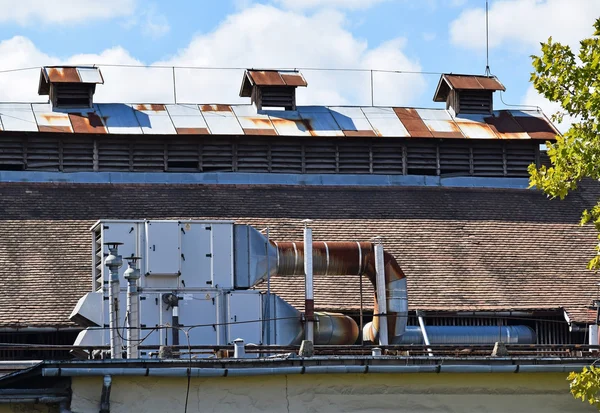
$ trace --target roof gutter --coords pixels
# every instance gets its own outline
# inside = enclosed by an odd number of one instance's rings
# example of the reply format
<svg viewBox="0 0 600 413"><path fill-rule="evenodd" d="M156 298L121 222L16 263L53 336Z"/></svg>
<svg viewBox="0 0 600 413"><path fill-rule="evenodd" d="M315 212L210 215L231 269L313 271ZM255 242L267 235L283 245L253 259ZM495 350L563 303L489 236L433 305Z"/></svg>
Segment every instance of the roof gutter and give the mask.
<svg viewBox="0 0 600 413"><path fill-rule="evenodd" d="M450 365L437 364L433 365L392 365L334 366L307 366L259 368L169 368L42 368L43 377L65 377L116 376L189 377L228 377L286 375L317 374L356 374L379 373L396 374L419 373L567 373L577 370L581 370L587 364L559 364L537 365Z"/></svg>

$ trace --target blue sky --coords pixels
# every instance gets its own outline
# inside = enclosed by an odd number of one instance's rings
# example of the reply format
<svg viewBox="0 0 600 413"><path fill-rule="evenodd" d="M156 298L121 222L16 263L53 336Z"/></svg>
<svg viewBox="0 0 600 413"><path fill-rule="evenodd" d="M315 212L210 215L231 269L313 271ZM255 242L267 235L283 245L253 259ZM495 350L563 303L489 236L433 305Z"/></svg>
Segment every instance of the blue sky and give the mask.
<svg viewBox="0 0 600 413"><path fill-rule="evenodd" d="M484 0L179 0L102 0L55 0L51 2L36 0L0 0L0 70L49 64L78 63L197 66L355 68L437 72L482 73L485 68ZM508 87L503 99L508 103L542 104L548 112L553 109L533 92L528 82L531 69L529 56L539 51L539 43L552 34L557 40L576 45L578 39L590 34L593 20L600 15L600 2L593 0L490 0L490 63L492 71ZM172 75L168 70L101 67L107 83L98 89L98 99L108 101L169 101L172 97ZM368 73L305 72L310 87L299 94L300 103L343 104L368 104L370 99ZM177 95L185 101L234 103L243 101L237 97L241 73L234 71L202 71L180 70L177 74ZM435 107L431 99L438 79L437 75L401 75L375 74L375 104ZM37 71L0 73L0 100L36 100Z"/></svg>

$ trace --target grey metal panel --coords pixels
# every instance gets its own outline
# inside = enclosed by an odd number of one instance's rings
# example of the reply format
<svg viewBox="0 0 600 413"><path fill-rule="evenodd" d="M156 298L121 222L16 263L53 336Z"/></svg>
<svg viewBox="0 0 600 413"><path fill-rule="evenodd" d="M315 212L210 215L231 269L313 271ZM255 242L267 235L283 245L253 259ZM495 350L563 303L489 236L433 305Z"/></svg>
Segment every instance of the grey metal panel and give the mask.
<svg viewBox="0 0 600 413"><path fill-rule="evenodd" d="M165 105L166 108L176 129L181 128L189 129L204 128L208 127L205 120L200 111L197 105Z"/></svg>
<svg viewBox="0 0 600 413"><path fill-rule="evenodd" d="M0 117L5 131L38 131L38 127L32 108L31 104L0 104Z"/></svg>
<svg viewBox="0 0 600 413"><path fill-rule="evenodd" d="M298 111L288 111L264 110L260 112L268 115L275 129L279 135L286 136L311 136L311 131L306 127L306 122L302 120Z"/></svg>
<svg viewBox="0 0 600 413"><path fill-rule="evenodd" d="M187 288L206 288L212 282L211 269L212 265L211 250L211 231L206 229L212 224L194 223L180 223L181 251L181 267L180 286Z"/></svg>
<svg viewBox="0 0 600 413"><path fill-rule="evenodd" d="M68 114L63 112L53 111L51 104L32 104L32 108L39 128L45 128L45 132L52 128L58 132L74 132Z"/></svg>
<svg viewBox="0 0 600 413"><path fill-rule="evenodd" d="M372 127L362 110L358 107L328 107L335 120L342 130L353 131L367 131L372 130Z"/></svg>
<svg viewBox="0 0 600 413"><path fill-rule="evenodd" d="M243 135L244 133L234 113L230 110L217 111L213 110L203 110L201 107L201 112L212 134L223 135Z"/></svg>
<svg viewBox="0 0 600 413"><path fill-rule="evenodd" d="M268 243L266 237L253 227L248 225L234 225L235 259L235 288L249 288L262 280L266 279L268 270L274 276L276 272L277 254L276 248L272 244Z"/></svg>
<svg viewBox="0 0 600 413"><path fill-rule="evenodd" d="M218 293L215 291L206 291L188 294L185 293L181 295L182 299L179 302L179 323L184 330L188 331L190 343L193 345L213 345L217 344L217 330L212 326L218 324L217 317L217 302L216 297ZM187 345L188 339L182 330L179 334L180 345ZM192 326L198 326L191 329Z"/></svg>
<svg viewBox="0 0 600 413"><path fill-rule="evenodd" d="M230 344L236 339L241 338L247 343L260 344L262 341L262 316L261 295L259 291L250 290L246 291L233 291L228 294L228 337L227 339Z"/></svg>
<svg viewBox="0 0 600 413"><path fill-rule="evenodd" d="M161 324L160 316L161 308L161 293L142 293L140 296L140 323L142 327L140 334L140 338L148 337L143 341L143 345L160 345L160 334L158 330L152 331L152 330ZM149 354L142 354L146 351L141 351L142 358L149 357Z"/></svg>
<svg viewBox="0 0 600 413"><path fill-rule="evenodd" d="M120 134L142 134L142 130L131 106L123 104L98 104L97 106L105 122L105 124L109 133Z"/></svg>
<svg viewBox="0 0 600 413"><path fill-rule="evenodd" d="M104 83L99 68L85 67L78 67L77 69L80 79L82 83L93 83L100 84Z"/></svg>
<svg viewBox="0 0 600 413"><path fill-rule="evenodd" d="M308 122L307 126L311 132L311 135L316 136L344 136L343 132L338 125L330 111L326 107L314 106L306 106L297 108L302 119Z"/></svg>
<svg viewBox="0 0 600 413"><path fill-rule="evenodd" d="M233 224L211 224L211 245L212 267L211 271L212 275L212 287L233 288Z"/></svg>
<svg viewBox="0 0 600 413"><path fill-rule="evenodd" d="M392 108L376 107L362 107L361 109L378 136L387 137L410 137L410 135Z"/></svg>
<svg viewBox="0 0 600 413"><path fill-rule="evenodd" d="M416 110L420 117L424 120L433 120L448 121L452 121L452 117L448 111L443 109L416 109Z"/></svg>
<svg viewBox="0 0 600 413"><path fill-rule="evenodd" d="M180 230L177 221L148 221L146 224L146 268L147 274L152 275L156 274L161 275L178 275L180 270L181 252L180 254L179 236Z"/></svg>
<svg viewBox="0 0 600 413"><path fill-rule="evenodd" d="M231 107L241 126L245 130L271 130L276 134L274 127L267 114L262 113L258 113L254 105L232 105Z"/></svg>
<svg viewBox="0 0 600 413"><path fill-rule="evenodd" d="M168 112L163 105L134 105L132 108L144 134L157 134L162 135L177 134ZM153 110L151 106L156 106L160 108L159 110Z"/></svg>

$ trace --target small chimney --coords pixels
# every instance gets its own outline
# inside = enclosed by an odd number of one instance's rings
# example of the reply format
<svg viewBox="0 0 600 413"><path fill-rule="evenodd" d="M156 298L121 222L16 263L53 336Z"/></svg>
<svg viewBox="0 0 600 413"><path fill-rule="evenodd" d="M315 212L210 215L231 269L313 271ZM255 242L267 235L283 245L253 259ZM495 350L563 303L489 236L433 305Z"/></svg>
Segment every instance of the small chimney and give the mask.
<svg viewBox="0 0 600 413"><path fill-rule="evenodd" d="M286 110L296 110L296 103L295 92L297 87L307 87L307 82L299 71L256 70L249 69L245 71L244 78L241 86L240 97L251 97L251 101L259 111L264 107L282 107Z"/></svg>
<svg viewBox="0 0 600 413"><path fill-rule="evenodd" d="M65 66L55 67L45 66L41 70L38 92L39 95L49 95L53 108L91 108L93 105L93 95L97 84L103 84L104 82L102 75L98 67L81 67Z"/></svg>
<svg viewBox="0 0 600 413"><path fill-rule="evenodd" d="M433 100L436 102L446 102L446 108L456 115L463 114L491 114L493 110L493 93L498 90L505 91L505 88L495 76L465 75L447 74L443 74L440 79Z"/></svg>

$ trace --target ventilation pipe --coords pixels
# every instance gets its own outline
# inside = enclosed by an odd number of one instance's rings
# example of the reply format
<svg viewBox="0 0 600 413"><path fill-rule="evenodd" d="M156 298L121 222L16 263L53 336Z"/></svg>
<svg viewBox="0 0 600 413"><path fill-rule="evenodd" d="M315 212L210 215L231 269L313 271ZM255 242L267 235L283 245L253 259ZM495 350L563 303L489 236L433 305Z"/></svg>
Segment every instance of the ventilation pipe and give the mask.
<svg viewBox="0 0 600 413"><path fill-rule="evenodd" d="M109 297L109 310L110 318L109 325L111 358L118 359L122 359L122 342L119 330L119 293L120 289L119 270L123 263L122 256L118 255L118 246L123 244L116 242L105 243L109 250L109 254L105 260L105 264L109 269L110 274Z"/></svg>
<svg viewBox="0 0 600 413"><path fill-rule="evenodd" d="M312 229L308 227L308 224L313 221L308 219L303 221L305 225L304 230L304 251L306 251L304 258L305 284L305 339L314 343L314 302L313 279L313 268L312 245Z"/></svg>
<svg viewBox="0 0 600 413"><path fill-rule="evenodd" d="M128 281L127 300L127 359L139 359L139 352L138 348L140 340L140 303L137 283L140 277L140 271L137 267L137 261L141 258L137 257L127 257L128 267L124 274L124 278Z"/></svg>
<svg viewBox="0 0 600 413"><path fill-rule="evenodd" d="M377 282L375 245L370 242L313 242L313 275L365 275L377 290ZM386 305L386 325L390 341L404 333L407 320L407 303L406 278L394 257L388 253L383 251L383 274L385 297L381 297ZM274 242L277 249L277 275L284 276L304 275L304 246L302 242ZM378 339L381 325L379 317L375 317L365 339L374 341ZM374 314L380 314L378 300L381 295L376 292Z"/></svg>

